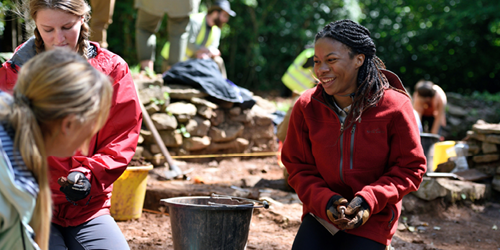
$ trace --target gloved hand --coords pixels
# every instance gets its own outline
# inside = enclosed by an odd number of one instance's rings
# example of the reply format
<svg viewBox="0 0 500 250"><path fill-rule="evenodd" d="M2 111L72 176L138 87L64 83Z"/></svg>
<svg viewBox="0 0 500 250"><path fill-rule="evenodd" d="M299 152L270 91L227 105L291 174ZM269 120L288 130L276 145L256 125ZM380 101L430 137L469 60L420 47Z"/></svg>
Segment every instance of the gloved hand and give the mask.
<svg viewBox="0 0 500 250"><path fill-rule="evenodd" d="M348 203L347 199L346 199L339 195L335 195L330 198L330 199L327 205L327 215L331 222L342 228L348 221L344 216L344 212Z"/></svg>
<svg viewBox="0 0 500 250"><path fill-rule="evenodd" d="M91 185L89 181L83 173L77 171L69 173L67 177L60 177L58 180L59 185L61 185L60 190L62 192L65 194L67 199L71 201L78 201L85 198L89 195L91 189Z"/></svg>
<svg viewBox="0 0 500 250"><path fill-rule="evenodd" d="M364 198L360 196L356 196L347 206L345 213L346 217L350 218L350 220L345 226L343 229L354 229L366 223L366 222L370 216L370 209L368 204Z"/></svg>

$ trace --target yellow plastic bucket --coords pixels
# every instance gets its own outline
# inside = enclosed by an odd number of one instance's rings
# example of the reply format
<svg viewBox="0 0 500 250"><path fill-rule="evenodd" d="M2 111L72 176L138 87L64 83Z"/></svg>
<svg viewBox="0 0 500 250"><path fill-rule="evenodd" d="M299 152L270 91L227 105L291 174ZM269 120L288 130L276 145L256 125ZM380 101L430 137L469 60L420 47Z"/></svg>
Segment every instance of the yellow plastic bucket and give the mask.
<svg viewBox="0 0 500 250"><path fill-rule="evenodd" d="M110 214L116 220L125 220L136 219L141 217L146 192L148 172L153 168L152 164L145 166L129 166L119 178L114 182L111 200Z"/></svg>
<svg viewBox="0 0 500 250"><path fill-rule="evenodd" d="M445 141L441 142L434 143L433 161L432 169L434 172L439 164L447 162L449 157L455 156L447 153L447 149L448 149L454 146L456 142L454 141Z"/></svg>

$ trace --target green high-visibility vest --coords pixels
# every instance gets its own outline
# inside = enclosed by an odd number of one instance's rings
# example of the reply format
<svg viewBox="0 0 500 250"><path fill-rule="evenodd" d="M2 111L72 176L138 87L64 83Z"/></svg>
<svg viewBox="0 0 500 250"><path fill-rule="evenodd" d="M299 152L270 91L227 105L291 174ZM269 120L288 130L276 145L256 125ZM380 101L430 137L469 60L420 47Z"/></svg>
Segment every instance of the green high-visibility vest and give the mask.
<svg viewBox="0 0 500 250"><path fill-rule="evenodd" d="M296 92L301 93L306 90L315 86L315 80L312 71L312 67L303 68L303 66L309 58L314 57L314 48L308 48L299 54L299 55L289 67L281 79L284 84L291 90Z"/></svg>
<svg viewBox="0 0 500 250"><path fill-rule="evenodd" d="M198 45L202 45L205 35L207 31L206 18L205 20L206 13L196 13L190 15L190 19L196 20L201 23L201 28L197 36L196 43ZM211 29L205 44L204 45L205 47L209 47L213 42L212 31L219 28L215 25L214 24L211 28ZM169 57L169 46L171 45L167 41L162 49L161 54L167 61ZM183 59L186 60L190 57L194 57L194 55L195 51L192 51L188 48L186 48L186 57Z"/></svg>

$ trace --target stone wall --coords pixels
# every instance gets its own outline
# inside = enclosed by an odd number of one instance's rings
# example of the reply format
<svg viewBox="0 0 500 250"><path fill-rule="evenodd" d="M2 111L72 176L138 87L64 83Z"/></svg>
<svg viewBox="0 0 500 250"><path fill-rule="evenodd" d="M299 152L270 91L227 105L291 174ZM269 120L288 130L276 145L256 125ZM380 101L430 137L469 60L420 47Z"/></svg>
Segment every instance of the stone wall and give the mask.
<svg viewBox="0 0 500 250"><path fill-rule="evenodd" d="M483 120L489 123L496 123L500 122L500 103L497 102L485 101L478 98L466 97L456 93L446 92L448 103L446 109L446 114L447 126L443 128L443 132L442 135L448 140L461 140L466 137L467 133L478 120Z"/></svg>
<svg viewBox="0 0 500 250"><path fill-rule="evenodd" d="M464 140L469 145L469 154L467 157L469 168L474 168L487 175L493 177L492 184L493 189L500 192L500 154L499 150L500 138L500 124L495 124L487 123L483 120L479 120L472 126L472 130L467 132L467 136Z"/></svg>
<svg viewBox="0 0 500 250"><path fill-rule="evenodd" d="M274 104L258 96L254 96L256 104L249 108L244 105L227 102L211 97L197 89L182 85L172 85L164 86L161 78L154 81L149 80L143 81L135 79L138 90L139 96L168 150L171 156L227 154L261 152L277 152L277 143L272 113L276 111ZM143 126L136 153L136 157L143 157L157 166L164 164L165 160L151 132Z"/></svg>

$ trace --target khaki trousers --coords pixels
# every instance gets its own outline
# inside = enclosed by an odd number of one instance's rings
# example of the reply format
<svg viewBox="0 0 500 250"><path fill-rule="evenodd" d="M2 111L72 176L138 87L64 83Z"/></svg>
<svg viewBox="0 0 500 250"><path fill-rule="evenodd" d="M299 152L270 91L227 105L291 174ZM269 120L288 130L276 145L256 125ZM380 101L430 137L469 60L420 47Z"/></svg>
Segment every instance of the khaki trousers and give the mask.
<svg viewBox="0 0 500 250"><path fill-rule="evenodd" d="M91 30L90 40L94 41L99 43L101 47L106 48L108 47L107 38L107 30L108 26L112 23L112 17L114 9L115 4L115 0L90 0L91 10L90 28Z"/></svg>
<svg viewBox="0 0 500 250"><path fill-rule="evenodd" d="M148 60L155 61L156 47L156 37L155 35L159 30L163 16L158 16L147 12L139 8L136 23L136 44L139 61ZM170 45L168 63L170 66L184 59L187 43L187 26L189 22L189 16L184 17L168 18L167 23L167 27Z"/></svg>

